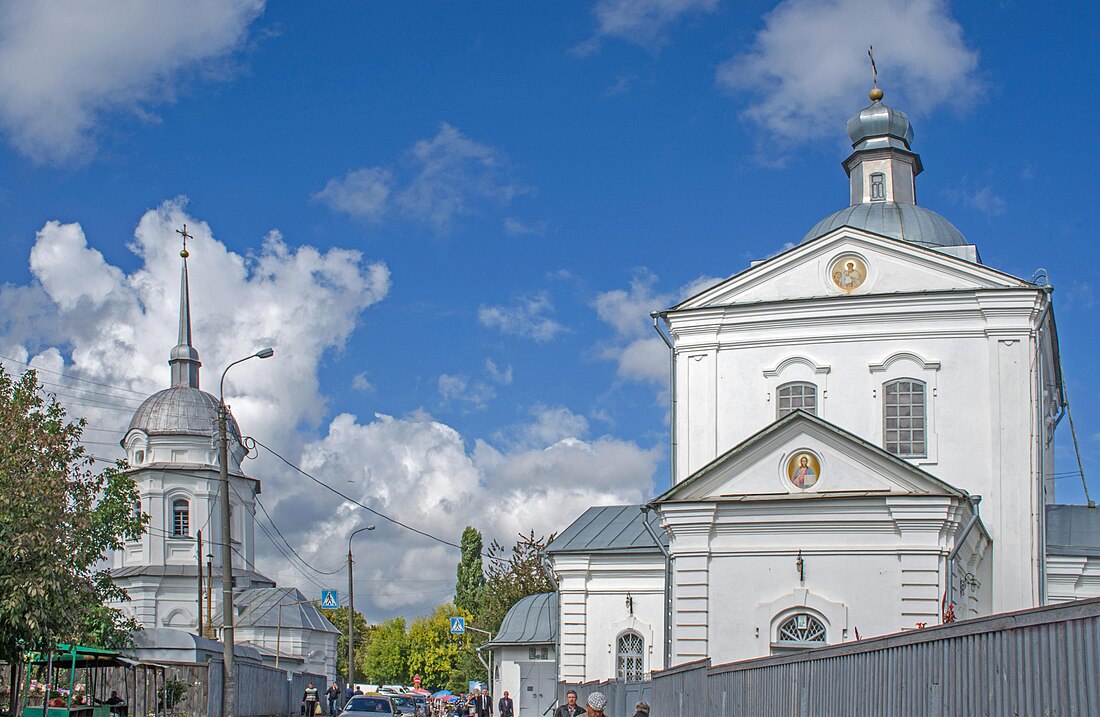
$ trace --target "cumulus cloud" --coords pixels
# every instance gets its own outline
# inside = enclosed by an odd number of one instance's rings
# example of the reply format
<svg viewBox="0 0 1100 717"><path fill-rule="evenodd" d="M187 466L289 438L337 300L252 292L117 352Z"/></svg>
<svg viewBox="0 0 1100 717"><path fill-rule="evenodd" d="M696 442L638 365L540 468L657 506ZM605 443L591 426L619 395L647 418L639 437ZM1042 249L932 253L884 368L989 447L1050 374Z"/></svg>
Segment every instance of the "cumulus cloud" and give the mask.
<svg viewBox="0 0 1100 717"><path fill-rule="evenodd" d="M194 238L188 243L195 344L203 359L203 387L213 389L220 368L261 346L275 346L274 359L242 365L229 374L226 397L245 433L259 438L321 481L351 498L446 541L458 542L463 526L474 524L491 540L511 541L519 532L548 533L561 530L588 505L643 501L651 496L661 449L591 432L587 419L559 406L534 408L529 418L489 439L470 438L421 410L407 416L325 416L325 395L317 373L325 356L340 349L354 330L359 316L389 294L391 278L384 264L366 261L358 251L295 246L272 231L254 252L244 255L229 251L202 220L188 213L184 200L173 200L143 215L130 246L140 266L129 272L108 263L77 224L45 223L31 251L32 282L0 287L0 355L9 371L22 371L24 361L44 370L40 376L74 414L90 418L85 438L92 453L109 458L119 454L117 444L134 410L147 395L168 385L167 355L176 341L180 260L175 229L186 222ZM453 589L458 551L369 513L293 471L263 451L244 469L264 482L260 500L281 531L312 568L294 564L257 528L257 570L313 595L334 580L316 570L339 570L343 556L332 551L357 527L371 522L379 525L356 569L358 606L375 619L420 611L447 599ZM466 379L466 393L477 383L504 386L511 380L511 369L488 360L484 379ZM361 390L369 387L366 370L351 381ZM268 524L264 511L257 512L257 524Z"/></svg>
<svg viewBox="0 0 1100 717"><path fill-rule="evenodd" d="M599 0L592 9L598 26L595 36L574 48L574 53L583 56L595 51L598 47L602 38L609 37L620 39L653 51L660 49L667 41L667 33L670 27L686 15L712 12L718 7L718 0Z"/></svg>
<svg viewBox="0 0 1100 717"><path fill-rule="evenodd" d="M139 397L168 386L167 354L177 339L180 261L176 229L186 223L191 234L189 267L194 340L202 358L204 387L214 385L217 368L266 345L276 348L276 359L234 371L226 381L227 396L239 420L270 436L288 439L298 421L317 423L323 416L324 400L318 391L316 372L323 353L339 349L354 329L359 312L383 299L390 289L390 274L385 264L365 262L358 250L291 247L277 231L266 235L256 253L244 257L228 250L205 223L187 213L185 200L173 200L147 212L140 220L130 247L144 264L130 274L106 263L99 251L89 247L81 225L47 222L37 234L30 259L33 284L0 288L0 353L78 377L139 392L105 396L86 393L92 385L75 382L64 389L91 407L100 404L96 420L114 426Z"/></svg>
<svg viewBox="0 0 1100 717"><path fill-rule="evenodd" d="M658 276L646 269L638 269L632 278L628 289L616 289L599 293L593 302L598 317L614 329L614 338L600 349L602 357L617 362L619 379L645 382L668 388L668 349L663 340L655 334L650 313L667 308L721 281L718 277L702 276L681 287L675 292L662 292L657 290Z"/></svg>
<svg viewBox="0 0 1100 717"><path fill-rule="evenodd" d="M532 339L538 342L543 342L551 340L564 331L565 327L548 316L555 310L550 297L543 292L519 300L510 306L480 306L478 314L478 322L484 327L497 329L503 333Z"/></svg>
<svg viewBox="0 0 1100 717"><path fill-rule="evenodd" d="M88 154L100 124L112 114L127 113L148 118L153 107L174 100L181 81L201 71L209 78L215 65L243 45L249 25L263 12L264 0L193 0L187 3L119 2L96 0L74 3L57 0L42 0L35 2L11 2L0 5L0 126L18 151L40 162L76 161Z"/></svg>
<svg viewBox="0 0 1100 717"><path fill-rule="evenodd" d="M731 92L748 96L750 103L742 115L769 137L768 148L797 145L821 137L840 137L845 123L871 85L867 48L874 44L881 88L885 89L887 102L916 114L926 113L964 94L972 100L982 87L977 75L978 53L966 45L962 28L941 0L786 0L765 16L764 25L747 51L726 61L717 69L717 85Z"/></svg>
<svg viewBox="0 0 1100 717"><path fill-rule="evenodd" d="M392 210L411 221L428 226L440 233L449 232L458 217L477 213L485 205L508 206L516 196L529 193L532 189L514 180L510 161L503 151L471 139L449 124L443 123L436 136L416 142L398 167L373 166L351 170L341 177L332 179L313 197L335 210L360 218L376 221Z"/></svg>

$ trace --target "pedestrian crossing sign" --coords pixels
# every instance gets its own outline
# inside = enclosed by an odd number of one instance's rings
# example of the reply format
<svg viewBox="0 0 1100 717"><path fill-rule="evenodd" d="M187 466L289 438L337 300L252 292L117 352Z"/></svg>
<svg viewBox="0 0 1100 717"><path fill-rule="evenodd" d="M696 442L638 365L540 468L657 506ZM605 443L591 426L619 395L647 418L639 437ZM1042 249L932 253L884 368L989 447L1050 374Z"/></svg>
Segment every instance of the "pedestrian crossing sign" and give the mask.
<svg viewBox="0 0 1100 717"><path fill-rule="evenodd" d="M338 594L336 590L322 590L321 603L321 607L325 609L335 609L339 607Z"/></svg>
<svg viewBox="0 0 1100 717"><path fill-rule="evenodd" d="M465 634L465 617L450 617L450 632L453 634Z"/></svg>

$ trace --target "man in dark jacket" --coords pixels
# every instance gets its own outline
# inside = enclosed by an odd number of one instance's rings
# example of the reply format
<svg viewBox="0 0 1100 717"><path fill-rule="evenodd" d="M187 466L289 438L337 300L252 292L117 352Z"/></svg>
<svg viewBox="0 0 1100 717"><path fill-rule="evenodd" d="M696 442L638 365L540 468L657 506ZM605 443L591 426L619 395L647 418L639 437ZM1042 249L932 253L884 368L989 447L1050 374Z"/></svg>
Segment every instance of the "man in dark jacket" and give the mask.
<svg viewBox="0 0 1100 717"><path fill-rule="evenodd" d="M329 705L329 714L333 715L336 714L338 704L340 696L340 690L336 683L332 683L326 693Z"/></svg>
<svg viewBox="0 0 1100 717"><path fill-rule="evenodd" d="M577 693L573 690L567 691L567 704L561 705L555 710L554 717L576 717L585 714L586 710L577 704Z"/></svg>
<svg viewBox="0 0 1100 717"><path fill-rule="evenodd" d="M482 689L477 696L475 701L478 717L491 717L493 713L493 707L490 694L487 689Z"/></svg>
<svg viewBox="0 0 1100 717"><path fill-rule="evenodd" d="M514 717L514 706L513 701L509 696L509 692L504 690L503 695L498 704L498 713L499 717Z"/></svg>

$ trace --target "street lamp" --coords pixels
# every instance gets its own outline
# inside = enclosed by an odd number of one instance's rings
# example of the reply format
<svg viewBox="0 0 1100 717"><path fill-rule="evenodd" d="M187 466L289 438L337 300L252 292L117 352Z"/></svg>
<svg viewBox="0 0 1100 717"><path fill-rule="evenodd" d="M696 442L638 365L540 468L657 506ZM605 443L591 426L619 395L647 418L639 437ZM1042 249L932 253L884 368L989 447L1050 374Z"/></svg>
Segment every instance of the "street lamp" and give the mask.
<svg viewBox="0 0 1100 717"><path fill-rule="evenodd" d="M224 385L226 373L235 365L253 358L267 359L274 355L273 348L264 348L256 353L230 363L221 374L218 413L222 552L223 624L223 635L222 716L235 717L235 691L234 656L232 547L230 499L230 488L228 468L227 408L224 401Z"/></svg>
<svg viewBox="0 0 1100 717"><path fill-rule="evenodd" d="M347 559L348 569L348 688L354 689L354 594L352 540L356 534L365 531L373 531L376 526L372 524L359 528L351 533L348 540L348 555Z"/></svg>

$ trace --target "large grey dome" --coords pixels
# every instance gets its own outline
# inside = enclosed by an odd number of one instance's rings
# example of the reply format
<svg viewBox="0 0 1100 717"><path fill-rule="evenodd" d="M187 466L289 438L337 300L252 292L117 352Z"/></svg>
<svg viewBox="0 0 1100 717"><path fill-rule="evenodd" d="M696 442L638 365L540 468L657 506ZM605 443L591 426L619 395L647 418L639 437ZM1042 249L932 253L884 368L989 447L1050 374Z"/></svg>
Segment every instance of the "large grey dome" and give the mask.
<svg viewBox="0 0 1100 717"><path fill-rule="evenodd" d="M188 386L174 386L151 395L135 412L127 431L138 429L149 435L177 435L214 436L217 424L218 399L210 394ZM241 431L234 418L230 414L227 427L228 432L239 440Z"/></svg>
<svg viewBox="0 0 1100 717"><path fill-rule="evenodd" d="M969 244L960 231L941 215L916 204L888 202L872 202L847 207L822 219L803 237L802 242L808 242L843 226L859 229L928 247L962 246Z"/></svg>

